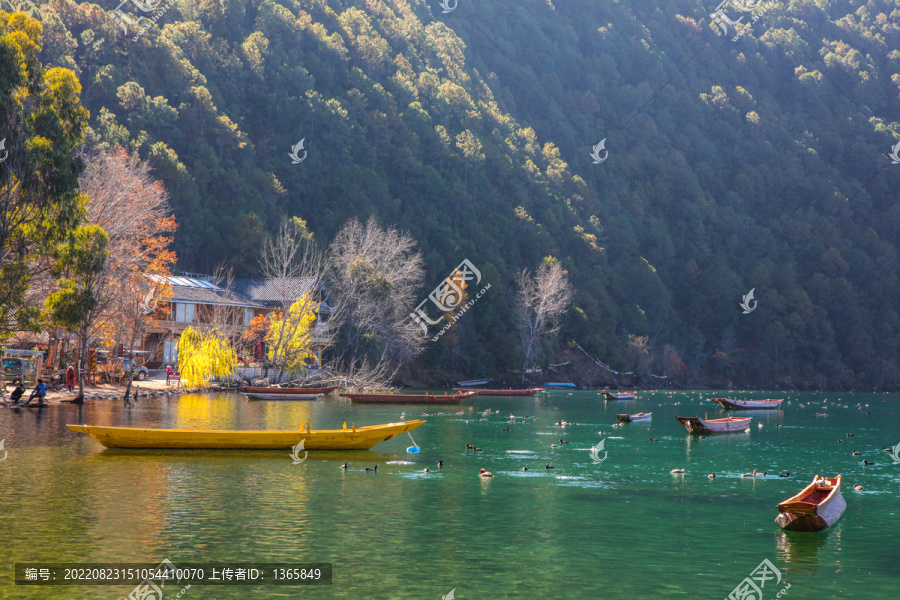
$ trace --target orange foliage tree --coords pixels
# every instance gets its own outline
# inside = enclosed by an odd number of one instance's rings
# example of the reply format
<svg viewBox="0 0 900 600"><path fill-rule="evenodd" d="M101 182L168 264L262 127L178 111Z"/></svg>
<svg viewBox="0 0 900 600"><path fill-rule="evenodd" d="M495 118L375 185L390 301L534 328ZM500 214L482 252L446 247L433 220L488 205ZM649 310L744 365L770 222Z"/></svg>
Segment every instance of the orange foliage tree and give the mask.
<svg viewBox="0 0 900 600"><path fill-rule="evenodd" d="M149 163L121 149L106 152L98 152L86 157L87 168L81 179L81 190L88 196L87 221L102 226L109 237L109 256L105 274L107 281L102 299L103 312L94 333L97 339L113 345L121 344L129 353L157 321L166 318L165 303L172 293L169 277L177 256L171 248L177 224L168 204L168 195L161 182L152 178ZM130 391L130 376L126 399Z"/></svg>

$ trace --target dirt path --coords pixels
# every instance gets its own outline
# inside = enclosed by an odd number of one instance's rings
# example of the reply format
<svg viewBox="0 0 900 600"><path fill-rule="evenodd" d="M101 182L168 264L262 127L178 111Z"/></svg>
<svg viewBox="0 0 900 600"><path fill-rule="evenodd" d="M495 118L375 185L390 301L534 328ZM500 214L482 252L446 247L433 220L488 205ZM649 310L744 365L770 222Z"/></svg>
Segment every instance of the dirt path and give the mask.
<svg viewBox="0 0 900 600"><path fill-rule="evenodd" d="M86 402L93 400L114 398L123 399L126 387L126 383L103 383L96 385L86 385L84 392ZM183 393L185 390L175 384L166 385L165 380L148 380L132 382L132 394L138 389L141 396L148 395L157 395L165 393ZM48 391L46 398L47 403L54 404L73 399L79 394L77 385L70 394L64 387L59 391ZM9 394L14 388L10 384L2 395L4 400L8 400ZM23 396L21 402L25 403L33 388L28 388ZM32 401L32 405L36 403L36 399Z"/></svg>

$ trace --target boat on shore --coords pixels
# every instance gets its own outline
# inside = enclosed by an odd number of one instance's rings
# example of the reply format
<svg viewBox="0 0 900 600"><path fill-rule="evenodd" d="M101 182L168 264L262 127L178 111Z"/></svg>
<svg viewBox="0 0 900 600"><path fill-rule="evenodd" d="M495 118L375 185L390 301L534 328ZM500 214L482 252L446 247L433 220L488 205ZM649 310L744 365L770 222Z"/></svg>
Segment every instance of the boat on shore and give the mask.
<svg viewBox="0 0 900 600"><path fill-rule="evenodd" d="M341 393L340 396L348 398L353 402L360 403L382 403L405 404L459 404L464 400L472 397L476 395L476 391L471 390L455 394L385 394L361 393Z"/></svg>
<svg viewBox="0 0 900 600"><path fill-rule="evenodd" d="M539 392L544 390L544 388L516 389L485 389L467 390L460 388L454 388L457 392L475 391L476 395L483 396L534 396Z"/></svg>
<svg viewBox="0 0 900 600"><path fill-rule="evenodd" d="M601 392L607 400L615 400L632 399L636 398L636 392L631 392L613 393L606 391Z"/></svg>
<svg viewBox="0 0 900 600"><path fill-rule="evenodd" d="M778 409L784 400L784 399L747 400L742 400L726 398L711 398L711 400L720 404L724 409L738 409L742 410L751 409Z"/></svg>
<svg viewBox="0 0 900 600"><path fill-rule="evenodd" d="M840 491L842 477L840 474L833 478L824 478L816 475L812 483L805 487L801 492L777 505L779 514L774 521L782 528L790 531L813 532L823 531L835 523L842 515L846 507L846 502L843 498Z"/></svg>
<svg viewBox="0 0 900 600"><path fill-rule="evenodd" d="M735 432L744 431L750 424L753 418L749 417L740 418L736 417L730 417L719 419L706 419L698 417L686 417L676 416L676 419L683 424L690 433L695 434L705 434Z"/></svg>
<svg viewBox="0 0 900 600"><path fill-rule="evenodd" d="M457 385L461 387L472 387L476 386L485 385L490 382L493 378L485 378L483 379L471 380L461 381L457 381Z"/></svg>
<svg viewBox="0 0 900 600"><path fill-rule="evenodd" d="M282 394L286 395L295 394L328 394L338 389L338 386L322 387L304 387L294 388L272 387L263 387L243 386L242 391L246 393L263 394Z"/></svg>
<svg viewBox="0 0 900 600"><path fill-rule="evenodd" d="M77 433L86 433L108 448L183 449L293 449L302 439L305 450L367 450L379 443L421 426L426 420L412 420L405 422L347 428L335 430L311 430L308 422L305 429L285 431L253 430L203 430L159 429L81 425L66 425L70 430Z"/></svg>
<svg viewBox="0 0 900 600"><path fill-rule="evenodd" d="M652 420L652 412L644 412L631 415L627 414L617 414L617 420L622 423L633 422L644 422Z"/></svg>
<svg viewBox="0 0 900 600"><path fill-rule="evenodd" d="M574 383L553 382L549 382L543 384L545 388L557 388L572 389L576 388Z"/></svg>
<svg viewBox="0 0 900 600"><path fill-rule="evenodd" d="M243 395L252 400L268 400L289 401L314 400L325 395L322 393L305 394L295 393L288 394L280 393L268 393L244 392Z"/></svg>

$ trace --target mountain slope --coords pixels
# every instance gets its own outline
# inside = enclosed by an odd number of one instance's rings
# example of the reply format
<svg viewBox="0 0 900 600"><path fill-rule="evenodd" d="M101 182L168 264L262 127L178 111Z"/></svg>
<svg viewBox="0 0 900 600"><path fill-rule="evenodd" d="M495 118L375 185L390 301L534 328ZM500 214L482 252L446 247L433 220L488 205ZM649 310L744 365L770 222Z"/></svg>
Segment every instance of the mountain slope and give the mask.
<svg viewBox="0 0 900 600"><path fill-rule="evenodd" d="M98 6L56 0L39 8L45 27L44 62L74 68L84 85L83 101L91 111L92 143L129 145L151 160L169 189L180 226L176 243L184 268L203 270L226 256L250 274L261 237L285 214L299 215L325 241L351 216L374 216L412 232L424 250L429 280L423 283L423 297L464 258L470 259L494 285L460 324L458 337L434 343L419 365L474 376L518 368L510 289L514 273L552 254L562 260L578 293L563 334L618 370L665 372L682 383L896 387L900 378L900 317L897 312L900 206L892 194L900 175L886 155L898 136L900 67L899 2L839 3L794 2L786 7L768 6L753 31L734 42L717 34L702 3L466 2L444 15L436 2L366 1L180 1L135 42ZM626 342L629 334L648 336L654 362L650 364ZM758 308L745 316L737 304L754 287ZM604 138L609 158L595 165L588 152ZM306 159L293 165L287 153L303 138Z"/></svg>

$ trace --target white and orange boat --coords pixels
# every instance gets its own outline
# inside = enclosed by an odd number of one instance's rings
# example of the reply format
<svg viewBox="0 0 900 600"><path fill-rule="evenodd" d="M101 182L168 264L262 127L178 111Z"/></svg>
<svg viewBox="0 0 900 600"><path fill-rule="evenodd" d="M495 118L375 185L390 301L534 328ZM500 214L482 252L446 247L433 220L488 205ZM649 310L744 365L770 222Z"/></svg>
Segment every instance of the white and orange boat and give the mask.
<svg viewBox="0 0 900 600"><path fill-rule="evenodd" d="M815 532L826 530L841 517L846 507L846 502L843 498L840 491L842 477L840 474L833 478L826 478L816 475L813 482L796 495L778 504L779 515L774 521L782 528L790 531Z"/></svg>
<svg viewBox="0 0 900 600"><path fill-rule="evenodd" d="M730 417L719 419L712 419L696 417L684 417L676 416L677 420L683 424L691 434L705 434L735 432L744 431L750 424L753 418L749 417L742 418L734 417Z"/></svg>
<svg viewBox="0 0 900 600"><path fill-rule="evenodd" d="M785 399L746 400L742 400L726 398L711 398L709 399L720 404L726 409L736 409L740 410L755 409L778 409Z"/></svg>

